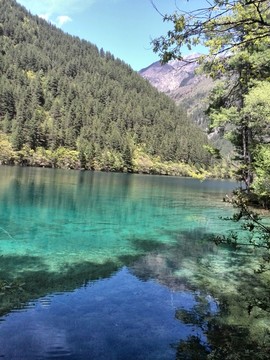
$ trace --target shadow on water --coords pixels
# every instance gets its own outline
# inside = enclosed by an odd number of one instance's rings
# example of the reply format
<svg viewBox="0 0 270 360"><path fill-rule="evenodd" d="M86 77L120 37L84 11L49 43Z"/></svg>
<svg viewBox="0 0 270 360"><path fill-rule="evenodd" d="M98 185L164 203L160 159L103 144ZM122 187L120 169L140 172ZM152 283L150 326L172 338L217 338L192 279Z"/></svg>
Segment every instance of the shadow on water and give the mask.
<svg viewBox="0 0 270 360"><path fill-rule="evenodd" d="M177 291L182 290L195 292L197 303L190 311L184 308L176 309L175 318L182 322L191 326L196 324L207 337L207 343L203 344L200 337L193 335L175 345L177 360L188 359L196 360L211 359L231 359L235 360L250 359L269 359L270 347L270 330L269 323L270 308L269 303L270 293L269 278L263 274L257 274L253 271L257 266L255 251L240 249L234 251L227 246L216 246L214 242L209 240L215 236L202 229L197 229L193 231L174 234L175 242L170 244L160 244L156 249L154 241L149 241L145 243L139 239L133 241L135 247L150 251L131 265L131 272L144 281L153 279L166 286ZM213 316L213 303L217 306Z"/></svg>
<svg viewBox="0 0 270 360"><path fill-rule="evenodd" d="M42 258L29 256L0 256L0 316L14 309L24 307L27 302L49 294L72 291L93 281L110 277L124 264L119 261L107 261L101 264L90 262L83 262L64 265L59 272L53 272L48 269Z"/></svg>
<svg viewBox="0 0 270 360"><path fill-rule="evenodd" d="M195 246L196 240L203 238L203 231L196 230L188 233L182 234L181 240L172 244L161 243L155 240L133 239L132 243L137 255L127 255L115 257L103 263L98 263L87 261L70 264L65 264L60 267L59 271L52 271L45 262L43 257L21 255L2 255L0 258L0 314L2 315L15 308L22 307L26 302L51 293L60 292L71 291L84 285L91 281L108 278L123 266L127 266L134 275L139 279L145 281L152 279L174 290L196 290L196 288L185 274L181 275L173 273L184 265L182 263L193 254L197 258L200 250L200 256L207 252L213 252L213 244L206 243ZM193 243L193 246L187 244L183 239L189 239L189 244Z"/></svg>
<svg viewBox="0 0 270 360"><path fill-rule="evenodd" d="M255 338L249 326L244 326L224 323L220 321L220 317L210 317L206 323L205 314L200 319L200 313L195 309L189 313L183 310L176 313L176 318L186 324L193 324L201 320L201 328L203 328L207 337L207 345L202 343L200 337L193 335L184 340L182 340L174 346L176 350L176 360L202 360L206 359L223 360L252 360L256 359L261 360L268 360L270 348L269 343L269 338L263 334L259 339L260 333Z"/></svg>
<svg viewBox="0 0 270 360"><path fill-rule="evenodd" d="M131 271L139 278L145 281L151 279L156 280L174 290L189 290L194 291L198 289L198 284L193 282L198 273L198 268L201 260L207 256L216 255L218 249L214 243L208 241L208 237L204 228L197 228L190 231L172 232L167 232L173 240L171 243L161 243L153 240L133 239L132 243L138 253L146 253L131 265Z"/></svg>

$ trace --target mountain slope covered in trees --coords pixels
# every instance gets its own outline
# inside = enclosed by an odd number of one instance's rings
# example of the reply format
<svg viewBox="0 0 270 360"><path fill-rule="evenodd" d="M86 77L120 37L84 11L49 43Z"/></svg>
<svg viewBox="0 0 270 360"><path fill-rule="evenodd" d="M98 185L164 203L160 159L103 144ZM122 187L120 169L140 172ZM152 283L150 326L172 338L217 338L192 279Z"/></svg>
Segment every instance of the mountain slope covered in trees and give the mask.
<svg viewBox="0 0 270 360"><path fill-rule="evenodd" d="M208 120L204 113L207 107L207 99L214 84L213 80L203 74L197 74L196 72L199 68L199 62L195 61L201 56L197 53L196 55L183 56L183 60L171 60L166 65L158 61L139 71L139 74L150 82L150 84L157 88L160 92L164 93L174 100L179 105L186 109L192 120L206 130L208 126Z"/></svg>
<svg viewBox="0 0 270 360"><path fill-rule="evenodd" d="M160 61L153 63L146 68L140 70L139 73L142 77L146 79L156 88L161 92L165 94L175 101L175 103L186 110L190 119L196 124L200 126L205 132L209 132L209 117L205 114L209 105L209 96L216 83L213 79L200 71L200 66L199 62L200 54L191 54L193 55L184 56L182 60L170 60L167 64L162 64ZM222 154L228 158L232 157L232 147L228 140L224 139L223 134L223 130L218 128L208 134L208 138L213 145L221 150Z"/></svg>
<svg viewBox="0 0 270 360"><path fill-rule="evenodd" d="M15 162L45 166L59 166L114 170L138 170L133 158L137 155L155 157L162 162L171 161L195 164L207 163L210 159L202 147L207 141L205 134L187 118L186 112L176 107L172 100L161 94L127 65L107 52L86 41L69 35L37 16L33 16L13 0L0 0L1 11L0 16L0 117L1 145L5 150L0 159L2 163Z"/></svg>

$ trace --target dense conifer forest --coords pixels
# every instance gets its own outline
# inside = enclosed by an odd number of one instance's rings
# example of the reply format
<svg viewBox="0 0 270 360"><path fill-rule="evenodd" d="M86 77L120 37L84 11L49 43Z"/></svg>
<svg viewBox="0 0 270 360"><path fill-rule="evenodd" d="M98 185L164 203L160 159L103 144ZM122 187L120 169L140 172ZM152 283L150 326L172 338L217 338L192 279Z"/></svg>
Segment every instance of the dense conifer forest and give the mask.
<svg viewBox="0 0 270 360"><path fill-rule="evenodd" d="M53 25L38 17L31 14L13 0L0 0L0 134L1 164L17 163L27 165L123 171L166 172L161 164L172 162L200 166L209 162L209 157L203 147L207 142L207 137L198 127L189 120L185 112L176 106L173 101L156 90L120 59L88 42L67 34Z"/></svg>

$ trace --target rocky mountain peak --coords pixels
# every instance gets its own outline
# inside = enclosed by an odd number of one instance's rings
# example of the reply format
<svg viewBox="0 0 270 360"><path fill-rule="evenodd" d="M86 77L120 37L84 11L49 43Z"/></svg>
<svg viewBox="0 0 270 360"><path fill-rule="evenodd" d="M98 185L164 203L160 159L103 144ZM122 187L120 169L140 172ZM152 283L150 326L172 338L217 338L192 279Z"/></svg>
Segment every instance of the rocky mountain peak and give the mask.
<svg viewBox="0 0 270 360"><path fill-rule="evenodd" d="M207 106L207 96L213 85L213 81L204 75L200 75L196 73L196 69L198 69L199 63L195 60L199 58L200 54L191 54L191 55L184 57L182 61L176 60L172 60L163 65L159 62L155 62L146 68L139 71L139 74L146 79L161 92L165 93L174 100L177 104L181 104L187 110L194 122L200 125L205 129L207 126L207 120L204 114L204 111Z"/></svg>
<svg viewBox="0 0 270 360"><path fill-rule="evenodd" d="M196 84L201 80L202 76L195 75L195 70L199 67L198 63L194 60L199 57L199 54L195 54L184 57L182 61L176 60L172 60L167 63L163 65L158 61L143 69L139 71L139 74L146 79L155 87L160 91L170 95L170 93L177 91L186 86Z"/></svg>
<svg viewBox="0 0 270 360"><path fill-rule="evenodd" d="M196 60L201 54L193 54L188 56L184 57L182 61L176 60L169 61L168 63L163 65L158 61L139 71L139 74L148 81L161 92L165 93L181 106L186 109L191 119L205 131L208 132L208 119L205 114L208 104L208 96L214 85L213 80L205 75L199 75L196 71L200 65ZM209 138L221 148L228 147L228 143L222 140L218 130L210 135Z"/></svg>

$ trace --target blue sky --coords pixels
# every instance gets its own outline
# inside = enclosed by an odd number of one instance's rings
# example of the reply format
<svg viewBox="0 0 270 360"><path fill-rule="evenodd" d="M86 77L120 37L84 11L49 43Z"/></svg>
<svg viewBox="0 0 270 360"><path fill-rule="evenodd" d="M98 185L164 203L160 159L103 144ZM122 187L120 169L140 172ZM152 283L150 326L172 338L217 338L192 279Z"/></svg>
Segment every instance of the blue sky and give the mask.
<svg viewBox="0 0 270 360"><path fill-rule="evenodd" d="M169 24L163 22L162 18L153 7L150 0L17 0L17 2L26 7L32 14L41 16L60 27L63 31L89 41L106 51L110 51L114 55L132 66L133 69L138 71L154 62L159 60L158 55L153 53L150 43L152 39L166 33L170 26ZM154 0L155 6L163 13L171 13L176 10L176 0ZM178 0L177 5L182 8L187 9L191 2L196 3L198 7L202 0L192 1Z"/></svg>

